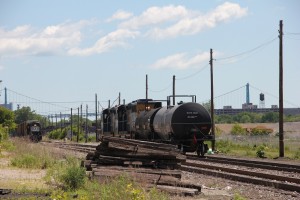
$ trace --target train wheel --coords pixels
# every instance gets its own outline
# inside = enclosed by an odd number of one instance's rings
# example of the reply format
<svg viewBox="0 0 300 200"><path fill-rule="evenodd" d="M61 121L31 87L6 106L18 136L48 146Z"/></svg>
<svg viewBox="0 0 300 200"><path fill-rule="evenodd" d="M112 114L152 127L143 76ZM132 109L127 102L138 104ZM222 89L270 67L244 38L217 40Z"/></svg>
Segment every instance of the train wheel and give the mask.
<svg viewBox="0 0 300 200"><path fill-rule="evenodd" d="M205 146L203 142L202 142L198 145L197 152L198 157L203 157L205 153Z"/></svg>

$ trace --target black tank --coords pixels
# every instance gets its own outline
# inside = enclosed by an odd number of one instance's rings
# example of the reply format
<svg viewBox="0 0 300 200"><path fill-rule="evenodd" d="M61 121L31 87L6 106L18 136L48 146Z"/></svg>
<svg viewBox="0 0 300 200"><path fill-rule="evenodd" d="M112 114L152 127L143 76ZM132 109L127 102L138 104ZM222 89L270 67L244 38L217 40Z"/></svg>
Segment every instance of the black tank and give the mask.
<svg viewBox="0 0 300 200"><path fill-rule="evenodd" d="M186 103L171 107L164 107L159 110L156 114L154 118L153 123L154 130L159 136L161 138L165 140L173 140L177 141L181 140L190 139L196 134L196 138L200 139L208 135L210 131L211 127L211 119L210 115L206 109L201 105L197 103Z"/></svg>

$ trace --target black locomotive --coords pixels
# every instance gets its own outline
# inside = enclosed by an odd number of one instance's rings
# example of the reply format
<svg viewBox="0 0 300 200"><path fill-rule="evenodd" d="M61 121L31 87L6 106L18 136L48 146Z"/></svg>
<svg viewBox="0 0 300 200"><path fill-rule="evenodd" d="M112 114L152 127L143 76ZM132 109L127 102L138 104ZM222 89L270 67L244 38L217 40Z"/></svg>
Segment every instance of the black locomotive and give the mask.
<svg viewBox="0 0 300 200"><path fill-rule="evenodd" d="M211 117L207 110L201 105L195 102L183 103L179 105L169 106L162 106L162 101L154 101L151 99L140 99L127 104L105 109L102 113L102 134L123 137L169 143L178 145L182 152L197 152L197 154L202 156L208 151L208 145L203 142L207 141L211 141L213 138L210 133L211 127Z"/></svg>
<svg viewBox="0 0 300 200"><path fill-rule="evenodd" d="M42 140L41 127L41 125L39 121L35 120L27 120L22 123L18 124L16 131L16 136L19 136L28 137L34 142L38 142Z"/></svg>

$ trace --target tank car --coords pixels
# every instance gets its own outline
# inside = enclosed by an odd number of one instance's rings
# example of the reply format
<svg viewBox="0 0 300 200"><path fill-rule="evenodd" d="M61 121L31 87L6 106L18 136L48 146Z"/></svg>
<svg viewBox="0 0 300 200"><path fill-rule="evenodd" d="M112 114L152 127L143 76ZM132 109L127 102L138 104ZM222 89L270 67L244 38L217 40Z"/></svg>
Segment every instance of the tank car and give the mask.
<svg viewBox="0 0 300 200"><path fill-rule="evenodd" d="M197 103L189 102L191 103L184 103L180 105L172 106L167 106L157 109L151 110L150 112L146 112L141 115L136 119L137 131L139 137L144 139L151 138L157 138L162 141L178 145L183 152L192 152L197 151L198 155L203 155L208 151L208 146L204 142L212 139L212 136L210 135L211 123L211 118L207 110L201 105Z"/></svg>
<svg viewBox="0 0 300 200"><path fill-rule="evenodd" d="M35 120L27 120L20 124L18 124L16 132L17 136L20 136L29 137L32 141L37 142L41 141L42 139L41 129L41 125L39 121Z"/></svg>
<svg viewBox="0 0 300 200"><path fill-rule="evenodd" d="M210 133L211 125L211 117L207 110L201 105L195 102L183 103L173 106L162 106L162 101L154 101L151 99L139 99L128 104L103 110L102 115L102 130L104 135L122 136L135 139L146 140L176 144L184 152L197 152L198 156L203 155L207 152L208 148L207 144L203 143L206 141L211 141L213 138Z"/></svg>
<svg viewBox="0 0 300 200"><path fill-rule="evenodd" d="M102 134L105 135L119 136L123 136L127 138L138 138L138 133L136 130L136 120L139 115L143 112L147 111L147 112L153 109L160 108L162 104L161 102L155 101L151 99L139 99L125 105L121 105L110 108L103 110L102 115Z"/></svg>

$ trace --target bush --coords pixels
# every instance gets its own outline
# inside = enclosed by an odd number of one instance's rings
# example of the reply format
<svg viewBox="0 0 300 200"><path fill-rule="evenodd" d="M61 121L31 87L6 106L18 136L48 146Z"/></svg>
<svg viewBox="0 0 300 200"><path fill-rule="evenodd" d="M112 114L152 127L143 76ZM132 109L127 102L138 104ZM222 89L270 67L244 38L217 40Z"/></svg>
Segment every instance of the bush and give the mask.
<svg viewBox="0 0 300 200"><path fill-rule="evenodd" d="M262 158L266 158L265 155L265 151L267 148L267 147L264 143L262 146L261 144L258 148L257 152L256 153L257 157Z"/></svg>
<svg viewBox="0 0 300 200"><path fill-rule="evenodd" d="M232 146L233 146L232 142L227 140L220 140L216 142L217 150L220 152L224 153L228 153L232 150Z"/></svg>
<svg viewBox="0 0 300 200"><path fill-rule="evenodd" d="M51 139L56 139L60 140L65 138L66 137L70 137L70 135L67 135L70 133L71 127L69 126L66 127L61 130L62 129L58 128L48 133L48 137ZM72 128L73 136L73 140L75 137L75 142L77 137L78 132L78 128L77 126L73 126ZM81 134L79 135L80 141L84 136L83 131L81 131Z"/></svg>
<svg viewBox="0 0 300 200"><path fill-rule="evenodd" d="M71 157L67 157L66 161L61 161L54 164L51 168L47 170L47 173L45 179L47 182L60 187L64 189L65 190L75 190L81 187L85 184L86 179L85 172L85 168L80 167L80 162L75 158Z"/></svg>
<svg viewBox="0 0 300 200"><path fill-rule="evenodd" d="M13 144L14 143L9 140L8 140L4 142L1 142L0 145L1 149L5 149L7 151L12 151L16 149L16 146Z"/></svg>
<svg viewBox="0 0 300 200"><path fill-rule="evenodd" d="M68 167L65 172L65 173L62 174L61 179L61 180L68 189L73 190L77 189L83 186L85 182L85 176L86 176L85 172L85 168L78 166L73 165L73 166Z"/></svg>
<svg viewBox="0 0 300 200"><path fill-rule="evenodd" d="M1 124L0 127L0 142L7 140L9 135L8 133L8 129L7 128L3 128Z"/></svg>
<svg viewBox="0 0 300 200"><path fill-rule="evenodd" d="M238 124L235 124L232 128L231 130L231 134L236 135L243 135L247 132L246 131L243 127Z"/></svg>
<svg viewBox="0 0 300 200"><path fill-rule="evenodd" d="M64 130L62 132L61 129L56 129L52 131L48 134L48 137L51 139L61 139L65 138L66 133L65 135Z"/></svg>
<svg viewBox="0 0 300 200"><path fill-rule="evenodd" d="M252 129L251 130L251 135L268 135L274 131L272 129L268 129L264 127L256 127Z"/></svg>

